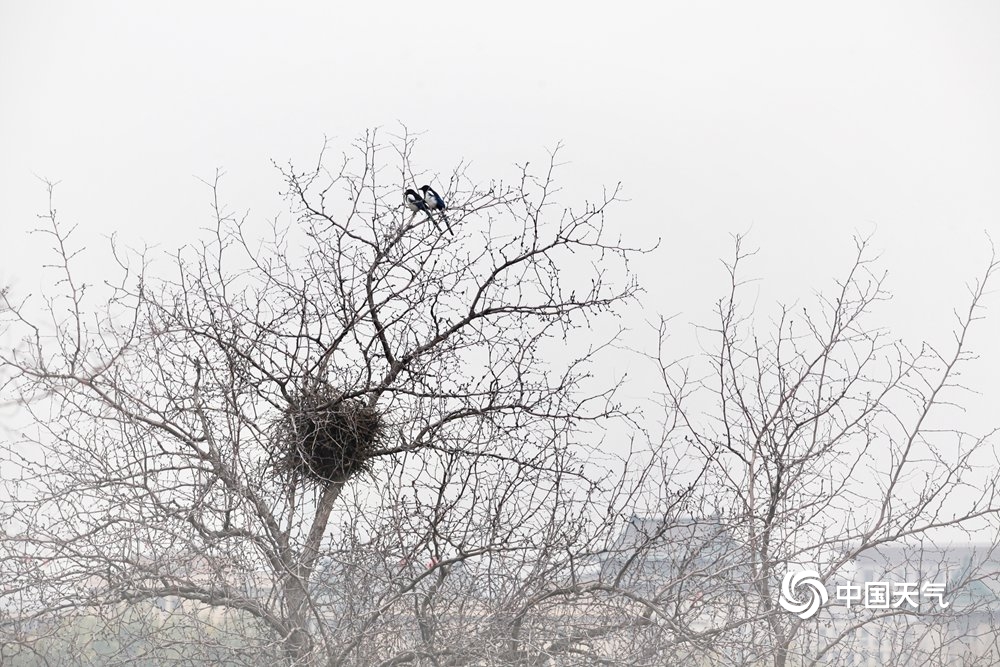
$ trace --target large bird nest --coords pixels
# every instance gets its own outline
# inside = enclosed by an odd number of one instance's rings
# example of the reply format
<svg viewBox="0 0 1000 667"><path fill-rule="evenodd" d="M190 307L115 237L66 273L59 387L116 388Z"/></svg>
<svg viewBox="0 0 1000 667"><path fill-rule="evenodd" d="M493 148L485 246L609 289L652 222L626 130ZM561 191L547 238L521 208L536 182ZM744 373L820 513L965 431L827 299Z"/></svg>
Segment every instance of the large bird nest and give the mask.
<svg viewBox="0 0 1000 667"><path fill-rule="evenodd" d="M382 418L378 411L357 398L345 398L343 394L326 383L313 383L292 396L288 406L276 423L273 442L279 471L288 472L321 486L336 482L342 482L371 467L371 454L377 449L383 430Z"/></svg>

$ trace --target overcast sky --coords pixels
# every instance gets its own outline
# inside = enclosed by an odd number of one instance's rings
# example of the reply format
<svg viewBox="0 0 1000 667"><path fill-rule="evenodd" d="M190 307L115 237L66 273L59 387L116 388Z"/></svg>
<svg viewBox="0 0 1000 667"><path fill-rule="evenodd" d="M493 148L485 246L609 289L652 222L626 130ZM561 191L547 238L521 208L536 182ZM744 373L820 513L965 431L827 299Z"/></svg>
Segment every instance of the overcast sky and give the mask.
<svg viewBox="0 0 1000 667"><path fill-rule="evenodd" d="M426 132L416 158L422 167L444 173L464 157L481 180L510 175L512 163L539 159L560 140L565 146L562 180L570 195L622 180L626 199L611 218L626 240L664 239L661 251L638 266L648 289L647 310L701 322L708 316L724 279L718 259L731 253L730 234L750 230L762 305L780 299L804 301L849 268L853 234L873 232L896 298L883 312L898 334L944 344L952 305L964 305L964 286L988 261L985 230L1000 238L1000 2L827 2L491 3L23 2L0 0L0 279L28 292L40 284L41 241L25 235L46 203L38 175L56 181L59 214L80 225L80 242L89 244L116 230L129 243L158 243L169 249L189 242L209 220L208 191L198 180L226 168L223 196L230 207L262 220L285 212L271 160L311 160L326 134L344 146L367 127L405 125ZM993 424L1000 398L1000 291L990 299L994 314L971 341L981 354L978 370L965 378L984 395L973 402L972 426ZM102 266L82 263L99 278Z"/></svg>

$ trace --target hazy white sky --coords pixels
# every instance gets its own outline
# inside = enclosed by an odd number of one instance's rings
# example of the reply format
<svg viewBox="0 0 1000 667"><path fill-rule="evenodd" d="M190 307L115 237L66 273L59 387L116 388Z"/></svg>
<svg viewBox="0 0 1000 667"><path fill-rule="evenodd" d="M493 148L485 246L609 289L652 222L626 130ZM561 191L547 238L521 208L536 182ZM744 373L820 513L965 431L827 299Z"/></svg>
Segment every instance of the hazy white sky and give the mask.
<svg viewBox="0 0 1000 667"><path fill-rule="evenodd" d="M38 286L41 240L24 235L46 203L37 175L59 181L57 206L88 244L115 230L128 242L184 245L208 219L208 191L197 179L226 168L225 199L231 207L265 219L285 211L271 160L312 159L325 134L345 144L368 126L404 124L427 133L416 158L423 167L443 172L465 157L482 180L509 175L511 163L544 158L544 149L564 141L567 195L621 180L628 200L612 219L627 240L664 239L658 255L639 265L648 289L649 313L682 314L681 321L705 319L724 278L717 259L730 253L729 234L751 229L762 301L805 298L848 268L852 233L873 231L897 299L884 312L900 334L947 342L945 319L988 258L984 229L1000 236L1000 2L838 2L480 3L30 2L0 1L0 228L0 279L24 291ZM983 356L968 381L985 393L975 404L985 416L1000 399L1000 292L991 298L994 314L972 341Z"/></svg>

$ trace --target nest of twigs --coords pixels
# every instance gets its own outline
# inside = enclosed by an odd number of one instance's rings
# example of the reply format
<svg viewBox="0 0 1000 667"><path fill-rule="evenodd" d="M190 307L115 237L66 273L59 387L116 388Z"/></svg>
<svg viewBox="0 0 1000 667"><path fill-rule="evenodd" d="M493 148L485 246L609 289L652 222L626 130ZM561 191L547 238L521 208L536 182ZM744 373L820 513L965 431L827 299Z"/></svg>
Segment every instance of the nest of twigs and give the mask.
<svg viewBox="0 0 1000 667"><path fill-rule="evenodd" d="M344 398L343 394L326 383L314 383L294 396L276 424L273 443L276 449L278 471L292 474L321 486L336 482L342 482L371 467L371 454L376 450L382 434L382 418L378 411L357 398Z"/></svg>

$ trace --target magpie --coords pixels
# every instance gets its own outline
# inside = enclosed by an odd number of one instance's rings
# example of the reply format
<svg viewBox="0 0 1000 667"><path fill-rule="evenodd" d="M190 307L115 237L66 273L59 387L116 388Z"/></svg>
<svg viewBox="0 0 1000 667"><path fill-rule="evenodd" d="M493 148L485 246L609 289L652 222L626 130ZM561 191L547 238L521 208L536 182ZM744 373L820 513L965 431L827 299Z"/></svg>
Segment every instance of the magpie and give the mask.
<svg viewBox="0 0 1000 667"><path fill-rule="evenodd" d="M416 191L411 188L404 191L404 204L415 214L420 211L428 212L427 204L425 202Z"/></svg>
<svg viewBox="0 0 1000 667"><path fill-rule="evenodd" d="M454 234L449 221L444 212L446 205L442 198L428 185L423 185L420 189L423 195L423 200L428 211L440 211L440 215L447 227L449 233Z"/></svg>
<svg viewBox="0 0 1000 667"><path fill-rule="evenodd" d="M407 208L411 210L412 214L410 220L412 223L413 218L418 212L423 211L434 223L435 227L439 229L438 223L433 218L426 203L417 192L411 188L404 191L404 202Z"/></svg>

